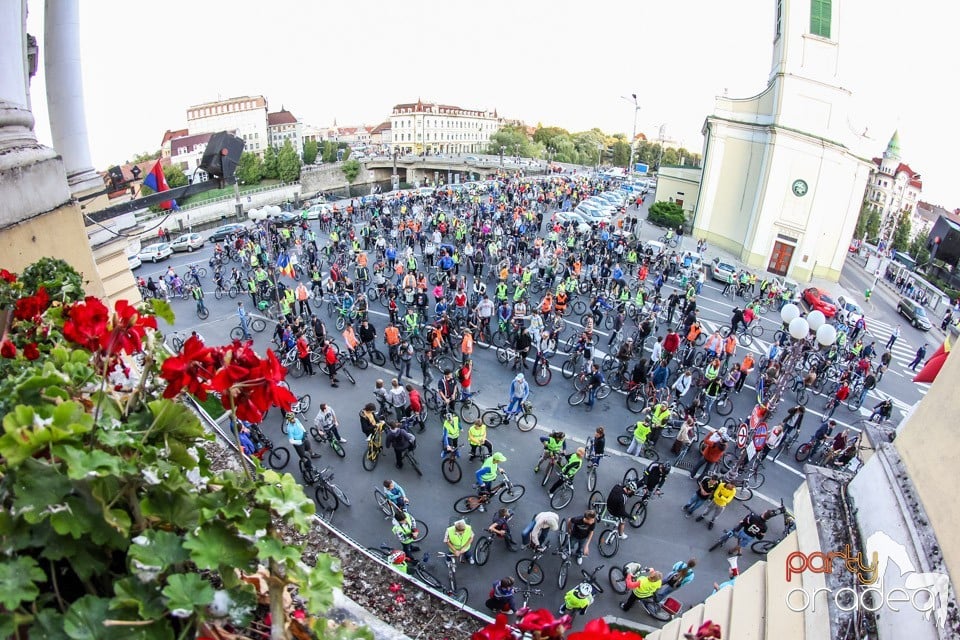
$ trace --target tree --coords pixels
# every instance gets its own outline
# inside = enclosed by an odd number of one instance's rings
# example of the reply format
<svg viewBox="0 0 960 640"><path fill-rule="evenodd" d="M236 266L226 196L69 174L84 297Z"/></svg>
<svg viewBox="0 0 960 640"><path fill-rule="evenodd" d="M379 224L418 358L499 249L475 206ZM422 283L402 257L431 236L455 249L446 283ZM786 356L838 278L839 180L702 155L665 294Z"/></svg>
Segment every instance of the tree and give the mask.
<svg viewBox="0 0 960 640"><path fill-rule="evenodd" d="M264 153L263 160L263 167L262 176L267 179L279 179L279 171L277 159L277 152L272 146L268 146Z"/></svg>
<svg viewBox="0 0 960 640"><path fill-rule="evenodd" d="M294 182L300 178L301 161L290 140L288 138L284 143L277 156L277 171L279 179L284 183Z"/></svg>
<svg viewBox="0 0 960 640"><path fill-rule="evenodd" d="M672 148L664 149L657 169L663 165L677 165L679 162L679 155L677 150Z"/></svg>
<svg viewBox="0 0 960 640"><path fill-rule="evenodd" d="M503 154L508 156L516 154L526 157L531 157L530 145L530 141L523 128L515 126L507 126L502 128L492 135L488 147L487 153L494 155L499 155L503 146Z"/></svg>
<svg viewBox="0 0 960 640"><path fill-rule="evenodd" d="M668 227L674 229L684 223L685 217L682 207L674 202L659 201L652 204L648 211L648 220L652 223L658 226Z"/></svg>
<svg viewBox="0 0 960 640"><path fill-rule="evenodd" d="M341 169L348 182L351 183L356 179L361 169L360 163L356 159L351 159L344 162Z"/></svg>
<svg viewBox="0 0 960 640"><path fill-rule="evenodd" d="M347 142L341 142L337 144L337 152L342 151L342 154L340 154L340 161L344 161L348 160L351 154L352 150ZM334 161L337 161L337 154L335 153L334 157Z"/></svg>
<svg viewBox="0 0 960 640"><path fill-rule="evenodd" d="M161 150L157 150L153 152L144 152L136 154L128 163L136 164L147 161L151 160L155 160L161 157Z"/></svg>
<svg viewBox="0 0 960 640"><path fill-rule="evenodd" d="M256 153L250 152L242 152L235 174L238 181L244 184L256 184L260 182L263 176L263 164L261 159Z"/></svg>
<svg viewBox="0 0 960 640"><path fill-rule="evenodd" d="M321 150L321 158L323 163L332 163L337 161L337 145L333 142L328 140L323 143Z"/></svg>
<svg viewBox="0 0 960 640"><path fill-rule="evenodd" d="M916 262L918 266L924 265L930 261L930 251L928 248L928 243L930 239L928 230L921 230L913 239L910 243L908 253Z"/></svg>
<svg viewBox="0 0 960 640"><path fill-rule="evenodd" d="M171 189L188 185L188 180L182 169L178 165L170 164L163 168L165 178L168 185Z"/></svg>
<svg viewBox="0 0 960 640"><path fill-rule="evenodd" d="M909 246L911 231L910 213L906 211L901 211L892 239L892 246L897 251L906 252Z"/></svg>
<svg viewBox="0 0 960 640"><path fill-rule="evenodd" d="M308 140L304 143L303 150L303 164L308 165L314 164L316 162L319 150L317 142L314 140Z"/></svg>
<svg viewBox="0 0 960 640"><path fill-rule="evenodd" d="M866 231L868 218L869 218L871 210L871 205L865 198L862 203L853 235L855 239L862 239Z"/></svg>
<svg viewBox="0 0 960 640"><path fill-rule="evenodd" d="M629 164L630 150L630 145L625 140L619 139L612 145L612 165L620 167L625 167Z"/></svg>
<svg viewBox="0 0 960 640"><path fill-rule="evenodd" d="M879 212L875 207L871 207L871 209L866 222L865 228L866 238L875 242L878 240L881 223L881 217Z"/></svg>

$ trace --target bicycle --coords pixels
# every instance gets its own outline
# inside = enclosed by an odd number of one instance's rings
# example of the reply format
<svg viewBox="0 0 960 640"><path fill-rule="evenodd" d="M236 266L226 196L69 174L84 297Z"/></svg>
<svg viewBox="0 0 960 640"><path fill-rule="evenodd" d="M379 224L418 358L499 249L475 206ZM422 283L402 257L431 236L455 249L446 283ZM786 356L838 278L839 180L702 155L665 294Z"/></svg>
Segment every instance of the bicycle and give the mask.
<svg viewBox="0 0 960 640"><path fill-rule="evenodd" d="M653 461L659 461L661 455L656 451L655 444L648 436L644 442L641 451L636 455ZM618 444L625 447L629 447L634 439L634 433L635 425L631 424L625 428L626 434L617 437Z"/></svg>
<svg viewBox="0 0 960 640"><path fill-rule="evenodd" d="M793 428L787 432L780 444L773 453L772 451L771 460L776 461L779 456L783 453L788 453L790 449L798 439L800 430L797 428Z"/></svg>
<svg viewBox="0 0 960 640"><path fill-rule="evenodd" d="M373 471L376 467L383 448L383 432L384 424L382 421L377 424L375 431L367 437L367 442L365 454L362 460L362 466L367 471Z"/></svg>
<svg viewBox="0 0 960 640"><path fill-rule="evenodd" d="M658 621L667 622L673 619L682 609L682 604L674 599L669 597L662 602L654 595L647 598L638 599L647 614ZM626 575L636 576L649 572L649 568L644 567L638 563L632 562L619 566L612 566L608 573L608 579L614 593L627 594Z"/></svg>
<svg viewBox="0 0 960 640"><path fill-rule="evenodd" d="M542 387L548 385L552 379L552 372L549 361L543 354L538 354L535 360L533 367L534 380L537 385Z"/></svg>
<svg viewBox="0 0 960 640"><path fill-rule="evenodd" d="M412 556L410 558L412 562L408 563L406 575L417 580L428 587L438 591L443 591L443 584L434 576L429 571L425 565L426 563L417 562ZM368 547L367 552L388 566L393 567L388 561L389 558L396 550L388 545L381 544L379 547Z"/></svg>
<svg viewBox="0 0 960 640"><path fill-rule="evenodd" d="M251 439L254 443L256 450L251 454L250 458L255 458L266 464L271 468L276 470L280 470L285 468L289 462L290 456L290 452L286 447L280 446L274 446L272 442L262 431L258 425L252 424L250 427Z"/></svg>
<svg viewBox="0 0 960 640"><path fill-rule="evenodd" d="M455 484L459 482L462 477L462 468L459 462L460 452L459 447L445 449L442 454L441 465L442 475L447 482Z"/></svg>
<svg viewBox="0 0 960 640"><path fill-rule="evenodd" d="M784 526L780 536L774 540L757 540L751 544L751 550L760 555L765 555L782 541L792 532L796 529L796 524L794 516L785 506L782 497L780 503L780 512L783 516Z"/></svg>
<svg viewBox="0 0 960 640"><path fill-rule="evenodd" d="M515 566L515 570L518 577L523 582L532 586L536 586L542 583L544 578L544 572L542 567L538 561L545 553L549 548L549 541L544 541L543 545L537 547L533 547L533 554L531 558L525 558L518 561Z"/></svg>
<svg viewBox="0 0 960 640"><path fill-rule="evenodd" d="M509 544L516 544L511 541L506 540L502 534L496 533L487 528L476 544L474 555L475 563L479 566L485 565L489 558L490 553L490 549L495 539L504 539L510 551ZM508 510L508 522L513 518L514 514L513 510Z"/></svg>
<svg viewBox="0 0 960 640"><path fill-rule="evenodd" d="M592 492L596 489L597 471L601 458L607 457L607 454L597 454L595 451L594 437L592 436L587 439L585 460L586 462L586 469L585 471L587 490Z"/></svg>
<svg viewBox="0 0 960 640"><path fill-rule="evenodd" d="M554 554L560 556L560 563L557 582L558 588L562 590L566 586L569 568L572 563L573 550L572 539L567 529L568 522L565 518L560 521L558 533L558 547Z"/></svg>
<svg viewBox="0 0 960 640"><path fill-rule="evenodd" d="M597 514L598 523L609 525L602 530L599 536L597 545L600 556L608 558L613 556L619 551L620 539L619 530L620 518L610 516L608 512L606 502L602 494L595 490L590 496L588 502L588 508L594 510ZM632 521L632 517L627 520Z"/></svg>
<svg viewBox="0 0 960 640"><path fill-rule="evenodd" d="M500 482L492 486L489 491L479 491L477 495L464 496L455 501L454 510L460 514L468 514L478 510L485 511L485 505L489 504L495 496L504 504L511 504L517 502L525 493L525 485L513 483L505 471L500 468L499 473L502 478ZM475 485L476 488L481 489Z"/></svg>
<svg viewBox="0 0 960 640"><path fill-rule="evenodd" d="M249 329L255 333L262 333L267 327L265 319L258 317L253 317L248 324ZM232 340L244 340L244 331L242 326L238 324L238 325L232 328L230 332L230 336Z"/></svg>
<svg viewBox="0 0 960 640"><path fill-rule="evenodd" d="M669 236L665 234L665 235L659 237L657 241L661 243L672 248L676 248L679 244L679 240L678 236L674 235Z"/></svg>
<svg viewBox="0 0 960 640"><path fill-rule="evenodd" d="M603 587L596 578L596 574L603 569L605 565L601 564L589 572L581 568L581 584L589 584L592 588L594 594L602 594L604 590ZM569 615L565 604L562 604L558 612L562 616ZM571 612L575 615L578 611L582 614L585 613L585 608L583 609L575 610Z"/></svg>
<svg viewBox="0 0 960 640"><path fill-rule="evenodd" d="M464 587L458 587L456 580L456 559L452 553L442 552L437 552L437 556L444 559L447 571L447 576L449 587L442 585L439 589L446 595L461 604L465 604L468 598L468 590ZM424 555L424 563L428 563L429 555Z"/></svg>
<svg viewBox="0 0 960 640"><path fill-rule="evenodd" d="M507 404L498 404L497 408L485 410L481 416L482 423L489 428L496 428L502 425L508 425L511 421L516 420L518 429L523 432L528 432L536 427L538 420L536 415L532 413L533 409L532 403L526 401L521 404L521 412L515 413L506 413Z"/></svg>
<svg viewBox="0 0 960 640"><path fill-rule="evenodd" d="M404 450L402 456L402 460L406 461L411 465L418 476L422 477L423 473L420 467L419 463L416 459L414 453L416 447L412 447Z"/></svg>
<svg viewBox="0 0 960 640"><path fill-rule="evenodd" d="M736 526L730 529L725 529L716 541L709 547L708 551L711 552L719 548L732 538L737 535L738 530ZM745 505L744 504L744 507L750 515L757 515L749 506Z"/></svg>
<svg viewBox="0 0 960 640"><path fill-rule="evenodd" d="M321 430L314 426L309 429L310 434L318 444L328 444L339 458L345 458L345 451L340 441L331 434L328 430L324 429Z"/></svg>
<svg viewBox="0 0 960 640"><path fill-rule="evenodd" d="M382 513L390 519L395 519L399 513L406 512L415 524L413 531L413 542L420 542L429 534L429 526L423 520L418 520L409 512L405 506L401 507L387 497L385 493L379 488L375 488L374 491L375 500Z"/></svg>
<svg viewBox="0 0 960 640"><path fill-rule="evenodd" d="M573 498L575 493L575 488L573 484L573 477L563 476L562 483L554 492L550 498L551 507L556 510L562 509L569 505Z"/></svg>
<svg viewBox="0 0 960 640"><path fill-rule="evenodd" d="M386 362L386 355L377 348L375 344L371 342L372 343L361 343L357 348L358 356L362 357L367 356L372 363L377 366L384 366Z"/></svg>
<svg viewBox="0 0 960 640"><path fill-rule="evenodd" d="M822 453L822 449L824 444L824 440L816 440L812 437L810 440L798 447L794 457L797 462L803 462L810 460L810 464L817 464L821 458L817 456Z"/></svg>
<svg viewBox="0 0 960 640"><path fill-rule="evenodd" d="M645 522L647 515L647 507L651 498L658 497L662 497L662 491L656 490L651 492L644 489L639 499L630 509L630 513L631 517L628 523L634 528L640 528ZM631 481L638 485L636 469L632 467L625 472L624 483ZM632 475L631 479L627 480L628 474Z"/></svg>
<svg viewBox="0 0 960 640"><path fill-rule="evenodd" d="M346 506L351 506L351 502L344 492L333 482L334 472L329 470L329 468L324 468L316 473L316 483L315 496L317 504L325 507L329 511L335 511L341 503Z"/></svg>
<svg viewBox="0 0 960 640"><path fill-rule="evenodd" d="M588 399L590 392L588 388L584 387L583 389L575 390L568 398L568 404L572 406L578 406ZM611 393L611 389L610 385L604 382L596 389L595 399L600 400L605 399Z"/></svg>

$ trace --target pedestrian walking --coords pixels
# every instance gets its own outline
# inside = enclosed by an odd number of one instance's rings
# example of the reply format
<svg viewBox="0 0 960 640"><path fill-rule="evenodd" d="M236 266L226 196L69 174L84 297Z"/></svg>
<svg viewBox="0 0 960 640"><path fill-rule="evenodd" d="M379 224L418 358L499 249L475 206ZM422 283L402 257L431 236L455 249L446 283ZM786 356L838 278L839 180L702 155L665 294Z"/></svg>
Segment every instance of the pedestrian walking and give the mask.
<svg viewBox="0 0 960 640"><path fill-rule="evenodd" d="M908 366L912 371L915 371L917 367L925 357L927 348L927 344L925 342L917 351L913 360Z"/></svg>
<svg viewBox="0 0 960 640"><path fill-rule="evenodd" d="M901 330L900 325L897 325L891 334L886 344L886 350L889 351L900 336Z"/></svg>

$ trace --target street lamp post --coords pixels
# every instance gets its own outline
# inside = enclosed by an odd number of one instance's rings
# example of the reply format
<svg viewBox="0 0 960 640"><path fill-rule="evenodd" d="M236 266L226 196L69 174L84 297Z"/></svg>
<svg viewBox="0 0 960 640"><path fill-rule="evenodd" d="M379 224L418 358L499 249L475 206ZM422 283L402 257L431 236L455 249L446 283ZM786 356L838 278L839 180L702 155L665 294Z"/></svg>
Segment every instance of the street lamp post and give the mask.
<svg viewBox="0 0 960 640"><path fill-rule="evenodd" d="M600 142L597 146L598 152L598 156L596 169L597 173L599 173L601 161L603 146Z"/></svg>
<svg viewBox="0 0 960 640"><path fill-rule="evenodd" d="M503 155L506 147L504 145L500 145L499 149L500 153L500 164L501 170L503 167Z"/></svg>
<svg viewBox="0 0 960 640"><path fill-rule="evenodd" d="M630 140L630 148L629 161L627 169L628 174L633 171L634 163L634 149L637 132L637 119L640 107L637 100L637 96L634 92L630 98L622 96L623 99L633 103L634 107L633 134Z"/></svg>
<svg viewBox="0 0 960 640"><path fill-rule="evenodd" d="M656 169L659 173L659 169L662 158L663 152L663 143L665 132L666 123L661 124L658 130L658 139L659 145L658 156L656 164Z"/></svg>
<svg viewBox="0 0 960 640"><path fill-rule="evenodd" d="M767 400L768 407L775 407L785 391L793 388L793 381L802 369L802 365L808 351L818 346L829 347L836 341L836 330L833 325L827 324L823 313L816 310L803 317L798 306L789 302L780 310L780 317L792 339L781 360L780 375L776 381L775 388Z"/></svg>

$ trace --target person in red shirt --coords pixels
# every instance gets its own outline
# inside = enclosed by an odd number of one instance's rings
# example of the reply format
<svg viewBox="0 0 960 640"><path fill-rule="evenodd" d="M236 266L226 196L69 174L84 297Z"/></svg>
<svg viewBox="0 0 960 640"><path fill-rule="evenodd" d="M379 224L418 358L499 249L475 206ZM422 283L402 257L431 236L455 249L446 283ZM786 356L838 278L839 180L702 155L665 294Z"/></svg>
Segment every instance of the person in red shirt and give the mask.
<svg viewBox="0 0 960 640"><path fill-rule="evenodd" d="M338 362L337 353L331 341L326 341L324 356L332 387L338 387L338 380L336 376L337 366Z"/></svg>
<svg viewBox="0 0 960 640"><path fill-rule="evenodd" d="M472 360L468 359L465 359L458 373L458 377L461 390L461 398L467 398L471 395L470 390L472 382Z"/></svg>
<svg viewBox="0 0 960 640"><path fill-rule="evenodd" d="M680 337L678 333L671 329L664 338L663 345L663 350L672 355L675 354L680 345Z"/></svg>
<svg viewBox="0 0 960 640"><path fill-rule="evenodd" d="M405 388L408 393L409 401L410 402L409 409L412 416L416 417L421 433L425 428L425 424L426 414L425 416L423 401L419 391L410 384L406 384Z"/></svg>
<svg viewBox="0 0 960 640"><path fill-rule="evenodd" d="M307 339L305 331L301 331L296 343L297 355L304 370L308 375L313 376L314 372L310 358L311 356L309 341Z"/></svg>

